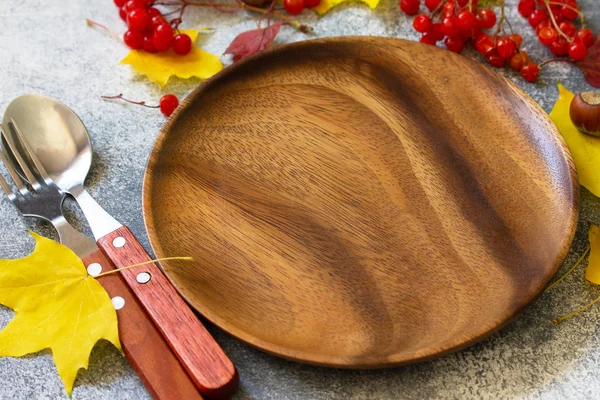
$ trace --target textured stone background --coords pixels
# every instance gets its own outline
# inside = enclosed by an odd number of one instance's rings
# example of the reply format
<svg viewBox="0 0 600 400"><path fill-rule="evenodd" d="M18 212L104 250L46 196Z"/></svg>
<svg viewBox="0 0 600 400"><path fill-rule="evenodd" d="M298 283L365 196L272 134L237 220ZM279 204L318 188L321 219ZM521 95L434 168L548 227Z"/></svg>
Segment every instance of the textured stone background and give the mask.
<svg viewBox="0 0 600 400"><path fill-rule="evenodd" d="M507 328L471 348L433 362L402 368L378 371L348 371L317 368L283 360L255 350L214 327L208 327L239 368L242 385L235 399L387 399L446 398L450 399L575 398L600 398L600 308L596 307L556 328L550 323L551 318L568 312L600 295L600 290L584 281L582 268L554 290L542 296ZM111 0L82 1L78 0L1 0L0 8L0 111L14 98L25 93L39 93L54 97L71 106L86 124L91 133L96 155L88 183L92 195L115 217L129 226L141 241L148 246L142 220L141 197L142 176L151 145L165 119L155 110L101 101L98 96L123 92L132 99L157 100L162 92L154 85L135 75L128 66L117 65L127 50L106 34L86 26L84 19L90 17L122 32L123 25ZM408 19L400 13L397 1L384 0L374 13L364 6L353 4L341 6L319 20L305 12L301 20L316 27L314 35L301 34L288 27L282 29L276 44L334 35L367 35L415 38ZM102 343L93 350L89 370L79 373L73 399L148 399L148 395L125 359L109 345ZM67 398L48 351L20 359L0 358L0 399L60 399ZM184 27L215 27L216 33L201 38L203 49L220 55L236 34L255 26L252 14L221 14L211 9L191 10L186 14ZM28 226L54 238L54 234L47 226L23 219L4 196L0 196L0 258L19 258L31 251L32 241L24 231ZM555 83L558 78L573 91L589 90L578 70L566 64L547 67L537 85L528 84L512 71L502 71L527 91L548 111L557 97ZM579 232L563 269L572 264L585 247L589 220L600 225L600 202L583 188ZM518 32L525 34L525 46L536 60L548 58L549 54L534 38L531 29L515 11L517 0L507 0L510 19ZM597 0L578 0L594 32L600 31L600 6ZM164 91L183 96L191 91L200 81L173 80ZM7 324L14 313L0 306L0 328ZM78 211L69 203L71 220Z"/></svg>

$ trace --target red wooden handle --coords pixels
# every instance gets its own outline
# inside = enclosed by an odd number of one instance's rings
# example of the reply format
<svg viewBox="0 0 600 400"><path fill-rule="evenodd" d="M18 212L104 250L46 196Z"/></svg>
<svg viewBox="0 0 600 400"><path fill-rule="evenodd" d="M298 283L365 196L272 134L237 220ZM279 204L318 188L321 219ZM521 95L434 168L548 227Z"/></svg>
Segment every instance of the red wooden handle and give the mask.
<svg viewBox="0 0 600 400"><path fill-rule="evenodd" d="M161 332L203 395L212 398L222 398L231 396L237 389L239 382L237 371L233 364L178 293L155 263L153 263L122 271L121 274L147 313ZM152 260L127 227L122 227L98 240L99 247L112 260L116 267L120 268ZM150 273L151 279L146 283L140 283L136 277L143 272Z"/></svg>
<svg viewBox="0 0 600 400"><path fill-rule="evenodd" d="M124 306L117 311L119 326L119 334L124 353L141 380L154 400L184 399L195 400L203 399L195 385L152 321L148 317L135 297L119 274L111 274L97 278L111 298L120 297L124 299ZM100 250L84 258L83 262L86 267L95 263L100 264L103 273L115 268Z"/></svg>

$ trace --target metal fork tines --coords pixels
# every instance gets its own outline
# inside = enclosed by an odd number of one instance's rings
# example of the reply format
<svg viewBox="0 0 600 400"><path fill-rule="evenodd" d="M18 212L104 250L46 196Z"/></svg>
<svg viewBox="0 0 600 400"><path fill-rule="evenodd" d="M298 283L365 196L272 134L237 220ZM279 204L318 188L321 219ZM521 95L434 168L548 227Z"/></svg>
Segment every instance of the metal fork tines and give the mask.
<svg viewBox="0 0 600 400"><path fill-rule="evenodd" d="M40 218L50 222L56 229L62 243L74 250L81 257L98 250L94 240L82 234L73 228L65 218L62 212L62 203L65 196L51 180L24 137L15 123L11 120L9 127L11 131L10 135L4 132L0 126L0 139L3 139L11 158L0 150L0 160L10 175L17 190L13 190L6 180L0 174L0 185L9 199L19 210L24 216ZM17 170L18 166L28 182L24 182Z"/></svg>

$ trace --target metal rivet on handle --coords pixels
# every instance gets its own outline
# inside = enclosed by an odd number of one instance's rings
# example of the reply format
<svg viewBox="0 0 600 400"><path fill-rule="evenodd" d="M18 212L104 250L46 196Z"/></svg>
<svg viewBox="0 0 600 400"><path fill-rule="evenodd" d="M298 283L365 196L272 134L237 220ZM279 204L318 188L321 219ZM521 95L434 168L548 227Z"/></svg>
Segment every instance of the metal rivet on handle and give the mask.
<svg viewBox="0 0 600 400"><path fill-rule="evenodd" d="M88 274L93 277L97 276L102 273L102 268L101 264L97 263L93 263L89 265L88 264L87 270Z"/></svg>
<svg viewBox="0 0 600 400"><path fill-rule="evenodd" d="M151 279L151 274L147 272L140 272L136 277L137 282L141 284L144 284L150 281Z"/></svg>
<svg viewBox="0 0 600 400"><path fill-rule="evenodd" d="M115 310L119 310L123 308L125 304L125 300L121 297L120 296L116 296L111 299L113 305L115 309Z"/></svg>
<svg viewBox="0 0 600 400"><path fill-rule="evenodd" d="M112 243L114 247L119 248L123 247L126 243L126 239L120 236L114 239Z"/></svg>

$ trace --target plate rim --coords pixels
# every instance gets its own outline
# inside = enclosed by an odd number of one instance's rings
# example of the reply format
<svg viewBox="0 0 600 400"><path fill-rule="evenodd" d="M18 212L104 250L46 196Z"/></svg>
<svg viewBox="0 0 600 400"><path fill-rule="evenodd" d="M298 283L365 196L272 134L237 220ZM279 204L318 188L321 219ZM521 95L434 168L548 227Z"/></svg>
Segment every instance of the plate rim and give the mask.
<svg viewBox="0 0 600 400"><path fill-rule="evenodd" d="M168 273L168 263L161 263L162 271L178 292L194 310L219 328L243 342L270 354L290 360L319 366L339 368L367 369L395 367L434 359L463 349L483 340L513 321L521 312L541 295L548 283L554 276L566 258L568 254L575 236L579 215L580 201L578 176L572 156L564 139L555 125L541 106L522 89L510 80L488 67L474 60L441 48L436 48L431 50L442 52L447 56L459 58L501 78L519 95L532 104L553 128L555 138L558 142L570 171L572 204L569 225L569 234L551 269L547 275L522 303L509 314L491 326L482 327L481 331L471 338L464 340L457 340L450 345L436 350L430 346L427 352L411 358L375 357L371 360L363 356L358 363L351 357L328 356L296 350L264 341L211 312L209 308L199 306L197 300L188 298L184 291L179 289ZM222 70L196 87L180 104L164 124L154 142L144 171L142 193L142 210L144 223L151 248L156 256L163 255L153 219L151 194L154 180L153 172L158 163L162 148L170 132L182 113L200 96L223 78L263 58L292 49L299 50L316 46L350 44L358 42L387 41L398 43L402 46L429 46L425 44L398 38L358 36L341 36L308 40L291 43L247 57Z"/></svg>

